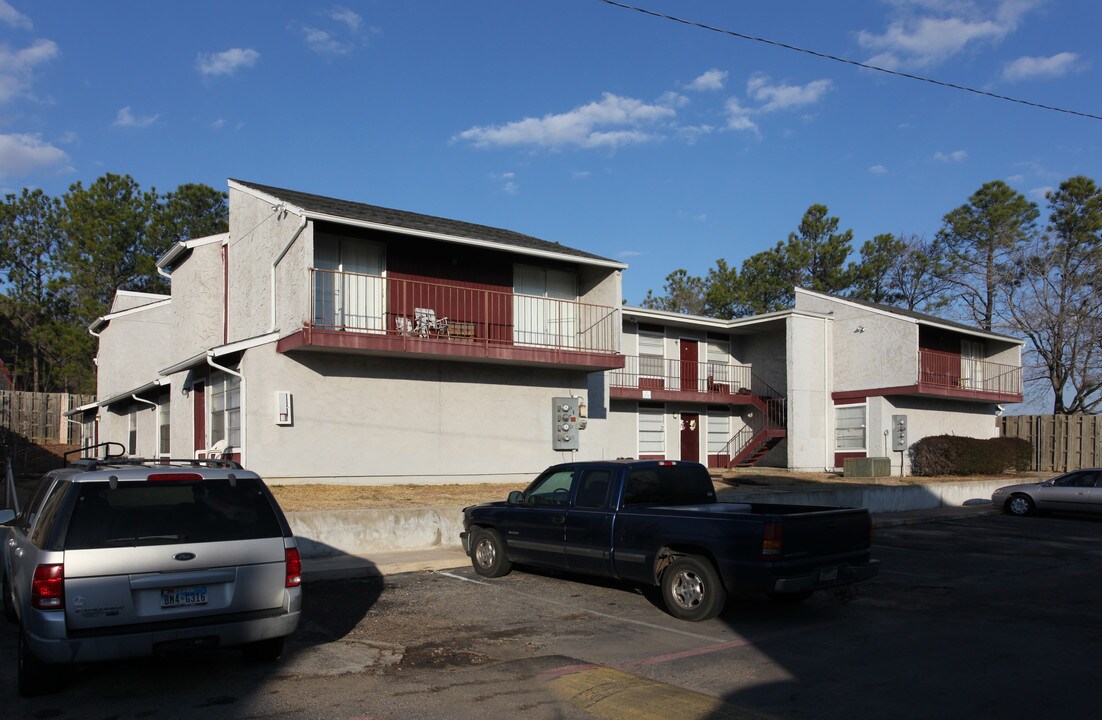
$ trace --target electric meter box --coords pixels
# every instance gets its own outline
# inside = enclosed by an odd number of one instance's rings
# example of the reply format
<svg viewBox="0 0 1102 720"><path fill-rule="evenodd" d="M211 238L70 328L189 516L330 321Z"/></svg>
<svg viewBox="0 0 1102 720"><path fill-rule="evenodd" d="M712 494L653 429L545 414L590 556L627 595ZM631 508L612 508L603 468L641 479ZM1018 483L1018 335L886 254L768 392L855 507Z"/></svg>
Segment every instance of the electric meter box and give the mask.
<svg viewBox="0 0 1102 720"><path fill-rule="evenodd" d="M907 415L892 415L892 427L891 431L892 437L892 451L901 452L908 450L907 427Z"/></svg>
<svg viewBox="0 0 1102 720"><path fill-rule="evenodd" d="M580 399L571 397L554 397L552 401L552 448L556 451L575 451L579 449Z"/></svg>

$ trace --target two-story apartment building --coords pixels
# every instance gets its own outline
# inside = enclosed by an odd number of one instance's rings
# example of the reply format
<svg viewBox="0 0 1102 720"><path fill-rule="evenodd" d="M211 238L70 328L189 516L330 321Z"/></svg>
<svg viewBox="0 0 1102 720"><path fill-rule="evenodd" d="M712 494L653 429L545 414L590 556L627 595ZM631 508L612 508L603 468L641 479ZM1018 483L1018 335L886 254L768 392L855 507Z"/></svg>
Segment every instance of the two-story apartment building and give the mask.
<svg viewBox="0 0 1102 720"><path fill-rule="evenodd" d="M1000 404L1020 401L1020 342L925 316L800 290L793 310L725 321L622 306L621 263L520 233L234 180L229 181L230 232L176 244L158 263L171 282L171 297L119 292L111 311L89 329L100 338L98 402L79 411L86 443L114 440L134 455L184 457L227 453L275 482L393 483L521 482L551 463L573 458L645 457L699 460L717 468L760 463L802 469L838 467L845 457L887 454L884 434L896 414L908 416L910 441L933 432L992 437ZM584 408L576 451L554 450L558 427L552 401L574 397Z"/></svg>
<svg viewBox="0 0 1102 720"><path fill-rule="evenodd" d="M996 420L1004 404L1022 401L1020 341L926 315L796 288L794 309L727 321L625 306L623 340L625 367L608 372L613 437L619 447L627 447L640 457L698 460L716 468L763 464L802 470L840 469L848 457L890 457L895 468L910 468L905 454L893 450L894 419L905 418L907 444L931 434L953 434L983 438L996 436Z"/></svg>

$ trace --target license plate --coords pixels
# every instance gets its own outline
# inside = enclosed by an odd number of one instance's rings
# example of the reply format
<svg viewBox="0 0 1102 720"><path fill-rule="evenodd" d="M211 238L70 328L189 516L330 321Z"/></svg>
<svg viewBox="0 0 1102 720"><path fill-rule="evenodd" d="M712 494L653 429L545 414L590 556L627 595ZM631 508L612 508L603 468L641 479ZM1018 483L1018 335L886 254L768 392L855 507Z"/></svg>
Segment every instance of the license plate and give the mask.
<svg viewBox="0 0 1102 720"><path fill-rule="evenodd" d="M836 567L829 568L820 570L819 577L819 582L832 582L838 580L838 568Z"/></svg>
<svg viewBox="0 0 1102 720"><path fill-rule="evenodd" d="M207 605L207 586L191 586L191 587L165 588L161 590L161 608L169 608Z"/></svg>

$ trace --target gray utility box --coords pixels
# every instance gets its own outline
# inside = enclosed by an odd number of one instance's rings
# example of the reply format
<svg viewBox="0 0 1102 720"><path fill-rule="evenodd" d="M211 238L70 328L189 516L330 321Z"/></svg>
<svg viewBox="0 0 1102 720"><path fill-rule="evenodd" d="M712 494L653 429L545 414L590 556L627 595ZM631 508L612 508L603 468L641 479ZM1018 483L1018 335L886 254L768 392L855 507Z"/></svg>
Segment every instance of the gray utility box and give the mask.
<svg viewBox="0 0 1102 720"><path fill-rule="evenodd" d="M890 459L886 457L865 457L861 458L845 458L843 477L866 477L870 478L879 477L888 477L891 473L891 466Z"/></svg>

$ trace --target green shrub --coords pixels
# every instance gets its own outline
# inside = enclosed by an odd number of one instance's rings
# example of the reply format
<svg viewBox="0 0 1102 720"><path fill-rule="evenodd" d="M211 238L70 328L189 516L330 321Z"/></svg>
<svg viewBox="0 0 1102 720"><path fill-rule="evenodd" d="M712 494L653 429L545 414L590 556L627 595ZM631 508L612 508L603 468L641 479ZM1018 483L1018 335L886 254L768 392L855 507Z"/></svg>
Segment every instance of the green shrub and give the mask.
<svg viewBox="0 0 1102 720"><path fill-rule="evenodd" d="M986 475L1029 470L1033 447L1028 441L1020 438L1004 438L980 439L948 435L925 437L913 444L909 450L912 474L922 476L951 475Z"/></svg>

